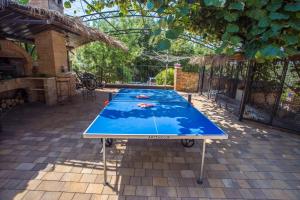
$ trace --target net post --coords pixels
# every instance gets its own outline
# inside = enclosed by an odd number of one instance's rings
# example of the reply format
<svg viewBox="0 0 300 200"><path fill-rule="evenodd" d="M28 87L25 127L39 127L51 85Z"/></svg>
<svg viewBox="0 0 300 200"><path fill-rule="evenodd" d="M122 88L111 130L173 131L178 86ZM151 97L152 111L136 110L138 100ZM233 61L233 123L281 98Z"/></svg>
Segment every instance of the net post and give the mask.
<svg viewBox="0 0 300 200"><path fill-rule="evenodd" d="M192 99L192 95L190 94L188 94L188 102L191 103Z"/></svg>
<svg viewBox="0 0 300 200"><path fill-rule="evenodd" d="M108 95L108 100L111 101L112 99L112 93L110 91Z"/></svg>

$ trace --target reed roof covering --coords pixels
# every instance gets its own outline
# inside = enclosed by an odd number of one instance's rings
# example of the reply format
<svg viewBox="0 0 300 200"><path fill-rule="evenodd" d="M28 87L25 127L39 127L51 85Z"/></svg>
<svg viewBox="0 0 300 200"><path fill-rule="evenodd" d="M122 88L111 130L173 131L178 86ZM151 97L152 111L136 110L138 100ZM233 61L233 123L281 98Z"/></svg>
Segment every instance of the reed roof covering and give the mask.
<svg viewBox="0 0 300 200"><path fill-rule="evenodd" d="M34 41L34 36L40 32L47 30L55 30L63 33L66 35L68 44L66 44L72 48L74 48L90 42L96 41L100 41L105 43L110 46L119 48L126 51L129 49L123 43L112 37L96 29L87 26L82 23L79 18L64 15L56 11L30 6L21 5L13 1L9 0L0 0L0 38L8 38L21 40L28 41Z"/></svg>
<svg viewBox="0 0 300 200"><path fill-rule="evenodd" d="M245 61L245 59L241 54L237 54L233 56L221 55L214 55L196 56L191 58L189 62L189 64L194 65L204 66L209 65L214 67L215 66L219 66L226 65L230 62L237 61Z"/></svg>

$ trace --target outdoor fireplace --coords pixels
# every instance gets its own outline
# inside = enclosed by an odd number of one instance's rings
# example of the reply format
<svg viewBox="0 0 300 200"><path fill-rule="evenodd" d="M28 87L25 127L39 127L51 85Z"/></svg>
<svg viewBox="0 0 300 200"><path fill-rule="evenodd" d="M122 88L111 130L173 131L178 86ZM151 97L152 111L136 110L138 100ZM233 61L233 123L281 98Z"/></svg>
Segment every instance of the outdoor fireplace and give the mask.
<svg viewBox="0 0 300 200"><path fill-rule="evenodd" d="M0 80L5 80L14 78L23 77L25 76L25 71L24 69L25 63L24 59L20 58L14 58L4 57L0 57Z"/></svg>

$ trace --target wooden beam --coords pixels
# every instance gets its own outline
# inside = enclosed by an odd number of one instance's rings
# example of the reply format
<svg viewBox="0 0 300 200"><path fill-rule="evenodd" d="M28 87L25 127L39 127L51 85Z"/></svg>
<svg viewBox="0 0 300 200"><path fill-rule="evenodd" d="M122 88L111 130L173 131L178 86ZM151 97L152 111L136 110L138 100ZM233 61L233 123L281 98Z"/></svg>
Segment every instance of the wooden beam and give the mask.
<svg viewBox="0 0 300 200"><path fill-rule="evenodd" d="M6 21L10 22L8 23L21 24L29 24L27 25L36 24L41 24L39 25L47 24L51 24L51 21L49 20L44 20L28 19L10 19Z"/></svg>

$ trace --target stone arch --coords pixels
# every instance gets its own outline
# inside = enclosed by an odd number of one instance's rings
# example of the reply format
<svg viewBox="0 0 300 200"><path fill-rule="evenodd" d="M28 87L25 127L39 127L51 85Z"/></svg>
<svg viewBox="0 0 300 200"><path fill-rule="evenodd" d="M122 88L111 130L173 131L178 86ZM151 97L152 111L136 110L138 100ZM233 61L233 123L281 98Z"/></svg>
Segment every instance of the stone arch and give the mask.
<svg viewBox="0 0 300 200"><path fill-rule="evenodd" d="M24 71L27 76L32 74L32 67L33 63L32 58L24 49L11 41L5 40L0 40L0 57L5 57L20 58L24 60Z"/></svg>

